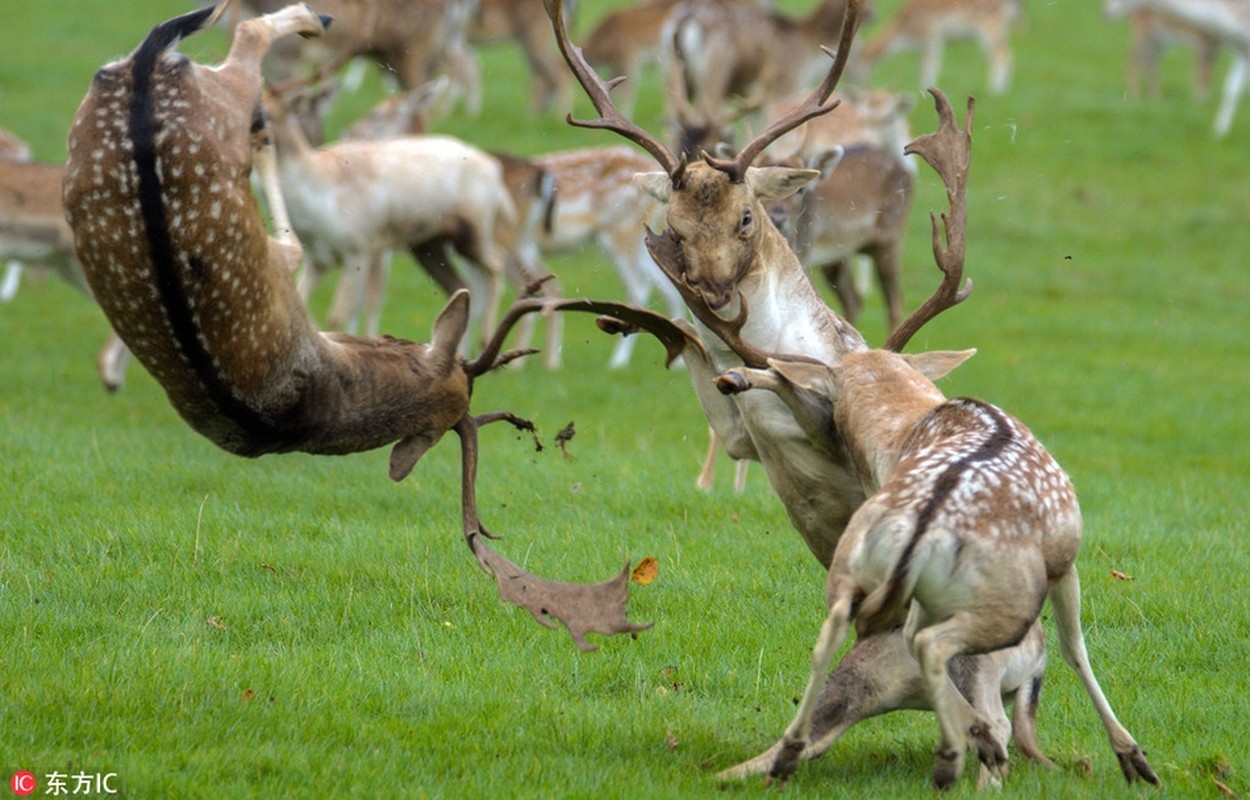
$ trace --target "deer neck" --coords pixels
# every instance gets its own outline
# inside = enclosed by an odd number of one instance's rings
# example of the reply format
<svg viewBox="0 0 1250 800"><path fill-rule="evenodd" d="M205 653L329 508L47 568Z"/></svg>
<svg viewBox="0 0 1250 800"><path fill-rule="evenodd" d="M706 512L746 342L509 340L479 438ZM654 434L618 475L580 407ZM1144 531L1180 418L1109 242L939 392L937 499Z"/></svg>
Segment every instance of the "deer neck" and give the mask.
<svg viewBox="0 0 1250 800"><path fill-rule="evenodd" d="M880 380L875 375L842 374L839 379L838 395L834 407L834 422L854 463L865 492L872 495L889 479L907 449L909 440L924 418L945 401L945 396L929 381Z"/></svg>
<svg viewBox="0 0 1250 800"><path fill-rule="evenodd" d="M744 340L759 349L774 353L804 355L835 365L845 353L866 349L866 343L857 331L828 307L780 233L770 226L763 235L757 259L737 285L748 304L748 318L743 330Z"/></svg>

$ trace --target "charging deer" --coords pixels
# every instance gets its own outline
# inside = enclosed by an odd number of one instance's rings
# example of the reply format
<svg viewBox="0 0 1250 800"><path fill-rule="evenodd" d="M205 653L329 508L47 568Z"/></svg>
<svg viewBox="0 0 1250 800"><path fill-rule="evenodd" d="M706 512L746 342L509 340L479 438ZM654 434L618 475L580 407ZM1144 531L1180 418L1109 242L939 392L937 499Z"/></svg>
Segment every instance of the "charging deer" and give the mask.
<svg viewBox="0 0 1250 800"><path fill-rule="evenodd" d="M478 359L464 362L455 352L468 327L469 295L458 291L435 320L431 343L320 332L312 324L291 277L302 255L282 200L271 141L252 133L261 112L260 60L273 40L292 34L318 36L329 21L300 4L236 25L227 59L215 68L195 63L172 50L179 40L212 24L226 3L158 24L133 53L98 70L71 126L63 198L78 255L91 288L111 324L168 395L169 402L191 428L227 452L248 457L295 451L334 456L392 445L388 474L401 481L449 429L460 435L462 447L462 522L468 546L508 601L524 606L544 625L560 619L582 648L586 632L617 633L641 630L624 616L629 566L613 580L589 587L534 578L491 549L476 509L477 428L498 420L530 428L532 424L506 412L470 415L473 381L517 354L501 352L504 333L524 314L570 309L612 315L657 333L673 355L687 347L682 332L658 316L618 304L529 300L515 304ZM277 234L268 235L248 179L255 165Z"/></svg>
<svg viewBox="0 0 1250 800"><path fill-rule="evenodd" d="M1203 99L1210 93L1219 46L1218 39L1186 22L1161 11L1143 8L1128 14L1131 36L1130 53L1126 71L1128 92L1131 97L1139 98L1145 95L1156 98L1161 95L1159 67L1164 50L1173 44L1192 48L1195 56L1194 97ZM1109 4L1107 16L1112 18L1119 16L1113 4Z"/></svg>
<svg viewBox="0 0 1250 800"><path fill-rule="evenodd" d="M837 38L844 16L847 0L822 0L804 17L790 17L749 4L717 2L713 0L688 0L673 10L660 35L667 65L666 102L671 123L682 130L679 152L694 158L700 149L711 149L723 139L730 121L741 114L760 111L768 99L791 96L819 79L827 64L819 46Z"/></svg>
<svg viewBox="0 0 1250 800"><path fill-rule="evenodd" d="M1107 0L1103 8L1109 16L1121 16L1141 10L1150 10L1202 32L1234 52L1222 89L1220 103L1213 126L1214 136L1223 137L1230 131L1237 105L1246 89L1247 80L1250 76L1250 6L1238 0Z"/></svg>
<svg viewBox="0 0 1250 800"><path fill-rule="evenodd" d="M989 65L989 89L994 94L1002 94L1010 84L1012 55L1009 36L1011 26L1021 12L1021 0L912 0L900 8L880 32L867 42L856 66L858 79L862 80L870 69L883 59L896 53L909 50L921 50L920 87L937 86L945 46L948 41L970 39L977 41L985 52Z"/></svg>
<svg viewBox="0 0 1250 800"><path fill-rule="evenodd" d="M1047 596L1051 600L1063 657L1078 675L1100 717L1126 780L1160 783L1137 743L1115 716L1091 669L1080 623L1080 589L1075 563L1082 535L1081 516L1073 486L1065 472L1021 422L993 405L966 397L948 401L934 383L972 355L973 351L905 355L885 350L848 353L836 365L770 360L769 370L738 368L717 378L722 391L737 393L760 387L781 397L813 437L828 436L832 428L851 456L868 498L851 520L835 549L825 593L829 611L816 643L808 685L769 773L772 780L788 781L810 741L813 713L832 663L854 624L861 637L902 628L909 648L918 662L928 700L936 712L942 738L932 778L939 789L950 788L962 773L965 750L971 748L1000 781L1006 769L1005 744L983 712L974 709L953 681L948 667L953 656L1014 648L1036 623Z"/></svg>

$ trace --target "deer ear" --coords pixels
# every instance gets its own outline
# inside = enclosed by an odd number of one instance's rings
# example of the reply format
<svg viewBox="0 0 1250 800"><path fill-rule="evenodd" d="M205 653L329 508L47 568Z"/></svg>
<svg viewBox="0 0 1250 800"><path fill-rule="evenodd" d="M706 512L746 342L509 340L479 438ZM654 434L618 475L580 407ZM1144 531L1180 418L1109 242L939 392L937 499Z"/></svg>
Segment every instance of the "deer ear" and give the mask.
<svg viewBox="0 0 1250 800"><path fill-rule="evenodd" d="M770 368L784 380L799 389L818 392L827 395L831 393L831 370L827 365L770 358L767 362Z"/></svg>
<svg viewBox="0 0 1250 800"><path fill-rule="evenodd" d="M903 358L914 368L929 379L935 381L944 377L976 353L975 349L959 351L937 351L915 354L903 354Z"/></svg>
<svg viewBox="0 0 1250 800"><path fill-rule="evenodd" d="M460 289L454 293L438 316L433 327L429 353L429 366L439 378L445 377L450 373L456 362L457 351L468 325L470 298L468 290Z"/></svg>
<svg viewBox="0 0 1250 800"><path fill-rule="evenodd" d="M427 432L407 437L397 442L392 450L389 462L389 475L390 479L397 482L402 480L410 474L421 457L438 442L441 435L433 432Z"/></svg>
<svg viewBox="0 0 1250 800"><path fill-rule="evenodd" d="M821 176L818 170L781 167L750 167L747 172L749 182L757 197L768 200L780 200L790 196L804 186Z"/></svg>
<svg viewBox="0 0 1250 800"><path fill-rule="evenodd" d="M656 171L636 174L633 179L636 186L661 203L667 203L671 197L672 189L672 179L666 172Z"/></svg>
<svg viewBox="0 0 1250 800"><path fill-rule="evenodd" d="M845 153L845 149L840 145L822 150L807 159L807 166L818 171L822 181L828 178L840 163Z"/></svg>

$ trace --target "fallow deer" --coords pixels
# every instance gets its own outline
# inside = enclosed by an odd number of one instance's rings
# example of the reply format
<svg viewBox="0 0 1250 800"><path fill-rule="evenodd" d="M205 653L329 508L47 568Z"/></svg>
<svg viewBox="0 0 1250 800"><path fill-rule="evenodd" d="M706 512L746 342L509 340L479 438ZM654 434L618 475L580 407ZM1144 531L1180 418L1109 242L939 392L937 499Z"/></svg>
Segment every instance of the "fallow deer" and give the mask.
<svg viewBox="0 0 1250 800"><path fill-rule="evenodd" d="M99 69L71 127L62 197L78 255L91 288L109 320L190 427L226 451L246 457L296 451L318 454L346 454L392 445L389 475L401 481L449 429L462 441L462 524L467 542L482 568L495 577L503 598L527 608L542 624L560 619L582 648L586 632L616 633L640 630L624 616L629 566L610 582L589 586L553 583L525 573L485 544L490 535L478 519L475 489L479 426L498 420L529 428L531 424L507 412L471 416L470 399L475 379L516 354L501 353L503 333L524 314L563 309L608 313L657 333L673 355L688 347L681 331L656 316L618 304L529 300L513 305L499 331L475 361L464 362L455 352L468 326L468 294L457 292L436 319L430 344L319 332L312 323L291 277L301 255L279 189L272 141L252 135L262 113L260 62L272 41L291 34L318 36L329 22L301 4L237 24L226 60L214 68L195 63L172 50L182 38L210 26L226 3L158 24L132 54ZM254 165L278 235L268 235L248 179Z"/></svg>
<svg viewBox="0 0 1250 800"><path fill-rule="evenodd" d="M1056 461L1021 422L995 406L968 397L948 401L934 383L973 354L969 351L906 355L884 350L848 353L835 365L770 360L769 370L734 369L717 378L722 391L737 393L760 387L781 397L813 437L826 437L849 451L868 497L850 521L834 552L825 593L829 611L816 644L807 688L770 769L770 778L787 781L810 743L813 713L834 659L854 624L860 637L903 628L908 647L918 660L928 701L936 712L942 737L932 778L939 789L951 787L962 772L965 749L972 748L992 774L1001 779L1006 766L1005 744L983 712L973 708L954 682L948 668L954 656L995 651L1016 646L1036 623L1047 596L1053 607L1062 656L1078 675L1100 717L1126 780L1159 783L1141 748L1115 716L1091 669L1080 623L1080 590L1075 563L1082 535L1081 516L1072 482Z"/></svg>
<svg viewBox="0 0 1250 800"><path fill-rule="evenodd" d="M708 421L734 457L761 461L792 522L816 558L827 568L846 524L866 497L847 454L829 435L811 436L780 397L758 392L724 397L714 385L717 375L741 365L765 368L770 353L784 353L829 365L869 348L860 334L824 304L794 255L768 218L763 201L790 191L817 176L813 170L751 167L751 163L770 143L812 118L833 110L828 100L848 57L859 2L851 0L833 66L807 101L749 141L732 161L712 158L689 164L615 109L608 93L617 82L602 81L569 38L559 10L560 0L545 0L566 62L591 99L599 118L569 121L575 125L612 131L641 146L662 166L663 172L642 174L637 180L667 204L667 233L648 236L648 247L695 317L698 347L688 345L683 353L694 389ZM927 321L966 298L972 287L962 279L971 100L965 130L959 133L946 97L933 90L941 122L938 131L908 146L937 170L946 186L950 210L933 224L934 249L944 276L938 289L891 334L886 347L899 351ZM837 734L838 704L851 702L846 687L864 686L856 674L904 675L906 647L872 644L878 637L902 637L894 630L858 640L855 666L837 670L827 683L831 692L820 700L816 718L831 727L817 731L819 743ZM896 709L899 695L885 687L869 687L873 694L856 699L859 719ZM979 675L1006 674L985 655L973 656ZM1030 656L1016 652L1005 657L1027 662Z"/></svg>
<svg viewBox="0 0 1250 800"><path fill-rule="evenodd" d="M549 298L561 296L560 283L546 271L539 254L538 237L551 212L554 190L552 175L531 159L500 153L488 154L498 162L502 184L512 202L514 214L499 216L491 227L496 251L504 258L503 273L523 296L536 292ZM413 89L389 94L342 133L338 142L379 141L378 150L388 151L400 146L390 140L423 136L428 131L428 107L446 86L446 79L439 79ZM361 312L367 314L366 334L378 334L390 263L389 253L370 260L369 270L345 273L335 293L328 322L334 328L354 332ZM312 152L315 160L338 150L336 146L309 151L296 135L295 128L302 132L309 147L322 142L322 107L334 92L333 84L321 88L303 87L287 94L281 111L294 119L297 126L284 129L294 151ZM437 236L410 249L425 271L449 295L468 286L447 251L452 246L464 247L452 237ZM300 274L298 286L306 302L328 271L335 265L334 254L314 251ZM547 368L557 368L561 363L562 317L551 314L547 320L547 338L544 357ZM535 316L528 316L520 322L517 346L527 348L535 330ZM445 175L453 166L442 163L432 172ZM412 179L411 172L387 179ZM473 269L478 262L471 260L466 268Z"/></svg>
<svg viewBox="0 0 1250 800"><path fill-rule="evenodd" d="M471 16L476 5L475 0L325 0L318 4L322 11L339 21L325 36L315 39L283 40L276 44L265 60L265 75L281 89L288 83L308 80L310 72L323 78L356 57L363 56L373 60L404 89L412 89L443 74L449 75L457 96L462 95L467 109L476 114L480 108L480 77L467 40ZM250 16L273 11L285 5L284 0L241 0L241 11Z"/></svg>
<svg viewBox="0 0 1250 800"><path fill-rule="evenodd" d="M342 264L341 290L328 317L329 327L339 329L359 315L368 281L384 279L390 252L408 249L433 275L449 275L445 251L449 243L464 257L467 268L460 273L473 293L473 314L480 339L486 338L494 328L501 299L507 257L495 234L496 225L516 223L516 210L502 180L501 163L472 145L448 136L403 136L370 141L340 141L314 149L294 119L280 102L269 102L282 187L295 229L310 251L311 265Z"/></svg>
<svg viewBox="0 0 1250 800"><path fill-rule="evenodd" d="M92 293L74 252L73 235L66 221L60 190L64 173L64 165L29 161L0 160L0 263L7 263L4 285L0 292L0 299L9 300L16 293L22 270L26 267L50 271L89 298ZM123 384L129 356L125 346L115 333L110 333L96 357L97 372L104 387L112 392Z"/></svg>
<svg viewBox="0 0 1250 800"><path fill-rule="evenodd" d="M618 98L618 104L624 115L632 114L636 98L636 87L646 66L658 66L661 62L661 32L668 17L682 0L645 0L637 4L614 10L603 17L588 35L584 47L585 56L591 65L606 75L630 75L633 81L623 86Z"/></svg>
<svg viewBox="0 0 1250 800"><path fill-rule="evenodd" d="M573 99L571 81L556 50L550 29L540 0L478 0L477 7L470 20L467 36L470 45L480 45L512 40L519 46L531 71L533 88L531 102L532 109L539 112L570 107Z"/></svg>
<svg viewBox="0 0 1250 800"><path fill-rule="evenodd" d="M1010 28L1022 11L1022 0L911 0L895 13L882 29L866 44L856 65L858 79L862 80L877 63L890 55L907 50L919 50L921 54L919 86L926 87L937 85L945 46L948 41L970 39L977 41L985 52L989 65L989 89L994 94L1002 94L1010 84L1012 53L1010 42Z"/></svg>
<svg viewBox="0 0 1250 800"><path fill-rule="evenodd" d="M1204 98L1210 93L1219 46L1218 39L1186 22L1162 11L1142 8L1128 15L1131 43L1126 73L1128 94L1136 99L1145 96L1158 98L1161 94L1159 71L1160 61L1166 48L1172 45L1180 45L1194 50L1195 70L1192 93L1195 98ZM1108 6L1108 16L1114 18L1118 15L1113 4Z"/></svg>
<svg viewBox="0 0 1250 800"><path fill-rule="evenodd" d="M714 0L688 0L675 8L660 35L667 65L666 100L670 123L681 130L679 152L696 158L700 149L711 149L725 137L727 125L740 114L760 111L769 99L790 96L816 82L827 66L820 45L836 39L845 15L846 0L820 0L806 16L792 17L745 3L725 3Z"/></svg>
<svg viewBox="0 0 1250 800"><path fill-rule="evenodd" d="M1233 56L1222 89L1220 103L1213 126L1214 135L1221 138L1230 132L1237 105L1245 91L1250 74L1250 5L1238 0L1107 0L1103 8L1109 16L1121 16L1141 10L1150 10L1166 16L1212 38L1233 51Z"/></svg>

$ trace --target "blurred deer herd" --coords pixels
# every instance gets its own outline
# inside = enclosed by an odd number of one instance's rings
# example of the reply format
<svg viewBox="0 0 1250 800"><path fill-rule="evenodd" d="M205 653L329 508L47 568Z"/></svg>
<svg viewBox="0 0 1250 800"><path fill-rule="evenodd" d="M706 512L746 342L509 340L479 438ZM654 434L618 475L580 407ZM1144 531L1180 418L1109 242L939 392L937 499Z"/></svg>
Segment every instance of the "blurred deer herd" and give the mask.
<svg viewBox="0 0 1250 800"><path fill-rule="evenodd" d="M562 313L594 312L605 331L623 333L606 366L628 365L635 334L657 336L685 367L712 434L700 486L707 489L716 452L760 463L801 538L829 573L829 610L798 717L770 749L720 774L726 780L763 772L782 782L859 720L897 708L933 708L942 735L932 780L943 789L958 780L966 751L978 757L982 785L1005 780L1008 739L1027 757L1048 766L1033 728L1046 653L1038 615L1047 596L1054 603L1063 656L1083 681L1127 779L1158 783L1140 747L1116 717L1092 673L1081 632L1076 562L1081 516L1067 476L1020 422L988 402L946 399L933 383L972 353L902 353L919 327L971 295L964 274L966 191L974 102L967 100L964 124L939 87L945 44L970 38L984 50L989 93L1011 90L1013 28L1026 12L1021 0L908 0L860 34L875 12L866 0L819 0L804 14L781 13L766 0L646 0L590 20L559 0L316 0L312 10L272 0L236 0L158 24L130 56L97 72L71 131L68 165L35 163L19 138L0 136L0 257L7 266L0 294L12 300L23 268L51 270L99 302L114 329L97 360L104 386L120 389L132 351L191 427L223 448L247 457L269 452L343 453L394 445L389 473L397 481L450 429L463 440L464 536L505 598L527 607L541 623L559 618L574 635L641 631L624 617L625 576L588 588L531 577L487 547L474 496L477 427L497 420L528 427L512 413L470 414L473 381L501 364L541 351L546 368L560 367ZM1198 53L1195 93L1210 91L1217 51L1233 52L1214 133L1228 134L1250 59L1250 3L1245 0L1106 0L1107 16L1128 19L1133 43L1126 84L1133 94L1157 94L1160 51L1181 42ZM433 130L446 114L479 114L482 92L474 49L509 39L520 46L532 75L531 113L568 113L580 88L599 116L570 122L627 140L530 156L490 151ZM427 345L380 336L390 258L407 251L448 297ZM919 161L931 166L946 187L948 208L931 219L939 288L908 314L899 278ZM543 258L598 247L621 278L619 298L569 299ZM393 90L332 142L325 137L327 110L375 63ZM179 40L213 24L229 31L231 52L218 70L191 63L175 51ZM855 329L867 289L860 262L876 274L891 336L876 350ZM650 133L631 121L642 73L656 69L663 94L664 134ZM920 52L916 87L884 89L870 83L875 65L908 48ZM909 124L918 88L929 88L939 120L935 132L913 139ZM305 305L318 283L337 270L339 279L323 326L314 324ZM851 625L859 634L850 652L831 664ZM841 306L831 310L812 280L824 281ZM516 349L502 348L515 326ZM531 350L540 323L546 340Z"/></svg>

